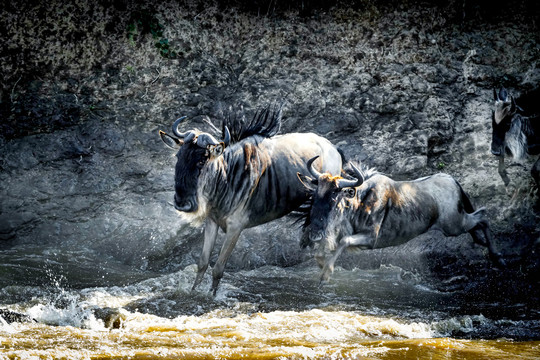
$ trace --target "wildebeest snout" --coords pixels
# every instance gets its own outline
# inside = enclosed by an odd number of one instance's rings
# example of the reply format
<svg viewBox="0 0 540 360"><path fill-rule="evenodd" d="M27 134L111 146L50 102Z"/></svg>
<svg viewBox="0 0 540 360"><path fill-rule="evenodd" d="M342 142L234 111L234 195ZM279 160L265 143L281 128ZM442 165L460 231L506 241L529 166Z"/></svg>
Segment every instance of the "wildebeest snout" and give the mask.
<svg viewBox="0 0 540 360"><path fill-rule="evenodd" d="M314 242L318 242L322 240L324 235L322 231L312 231L310 234L310 240Z"/></svg>
<svg viewBox="0 0 540 360"><path fill-rule="evenodd" d="M197 206L196 202L192 199L182 199L177 195L179 194L175 194L174 197L174 206L176 210L186 212L192 212L196 210Z"/></svg>
<svg viewBox="0 0 540 360"><path fill-rule="evenodd" d="M492 146L491 149L491 153L496 156L500 156L502 152L500 147L498 147Z"/></svg>

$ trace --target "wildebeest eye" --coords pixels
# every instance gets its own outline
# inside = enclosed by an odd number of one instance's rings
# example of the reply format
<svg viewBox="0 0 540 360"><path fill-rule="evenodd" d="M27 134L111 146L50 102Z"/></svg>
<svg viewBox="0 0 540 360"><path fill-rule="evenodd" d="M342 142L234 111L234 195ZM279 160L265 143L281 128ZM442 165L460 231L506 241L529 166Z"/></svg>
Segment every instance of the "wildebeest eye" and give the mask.
<svg viewBox="0 0 540 360"><path fill-rule="evenodd" d="M343 191L344 195L349 198L353 198L354 197L356 193L356 189L352 188L344 188Z"/></svg>

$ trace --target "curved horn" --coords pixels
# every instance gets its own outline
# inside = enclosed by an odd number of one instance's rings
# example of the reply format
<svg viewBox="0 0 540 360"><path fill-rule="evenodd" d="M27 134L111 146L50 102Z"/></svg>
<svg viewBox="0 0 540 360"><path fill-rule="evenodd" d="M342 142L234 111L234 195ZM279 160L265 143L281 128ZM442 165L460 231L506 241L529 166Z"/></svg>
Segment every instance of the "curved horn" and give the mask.
<svg viewBox="0 0 540 360"><path fill-rule="evenodd" d="M316 156L307 161L307 167L311 174L313 176L317 179L323 174L319 172L312 166L313 162L320 156Z"/></svg>
<svg viewBox="0 0 540 360"><path fill-rule="evenodd" d="M172 131L175 136L179 138L184 138L190 131L183 132L183 133L178 131L178 128L180 124L187 116L182 116L174 122L172 127Z"/></svg>
<svg viewBox="0 0 540 360"><path fill-rule="evenodd" d="M351 166L355 174L356 180L340 179L338 182L338 187L341 189L349 187L355 187L360 186L363 182L364 181L363 176L360 171L354 164L350 163Z"/></svg>
<svg viewBox="0 0 540 360"><path fill-rule="evenodd" d="M224 129L224 140L223 140L225 147L229 146L231 139L230 131L229 130L227 126L225 126Z"/></svg>
<svg viewBox="0 0 540 360"><path fill-rule="evenodd" d="M220 142L215 139L212 135L206 133L202 133L197 137L196 144L200 147L205 148L209 145L218 145Z"/></svg>

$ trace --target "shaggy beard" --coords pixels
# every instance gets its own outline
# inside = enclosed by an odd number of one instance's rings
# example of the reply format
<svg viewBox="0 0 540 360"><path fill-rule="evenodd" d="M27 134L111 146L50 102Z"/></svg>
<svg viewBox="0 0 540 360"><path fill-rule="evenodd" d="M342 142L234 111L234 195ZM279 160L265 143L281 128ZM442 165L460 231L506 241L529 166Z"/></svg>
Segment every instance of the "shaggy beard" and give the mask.
<svg viewBox="0 0 540 360"><path fill-rule="evenodd" d="M198 205L197 210L193 212L189 212L177 211L183 221L187 222L194 226L198 226L202 225L206 218L208 214L207 213L208 208L207 207L207 199L198 192L197 197L197 201Z"/></svg>
<svg viewBox="0 0 540 360"><path fill-rule="evenodd" d="M332 251L336 250L338 245L338 240L345 236L354 234L352 226L350 222L344 219L344 215L343 213L344 209L340 205L339 212L339 216L332 218L326 228L324 233L324 237L322 241L324 245L327 250Z"/></svg>

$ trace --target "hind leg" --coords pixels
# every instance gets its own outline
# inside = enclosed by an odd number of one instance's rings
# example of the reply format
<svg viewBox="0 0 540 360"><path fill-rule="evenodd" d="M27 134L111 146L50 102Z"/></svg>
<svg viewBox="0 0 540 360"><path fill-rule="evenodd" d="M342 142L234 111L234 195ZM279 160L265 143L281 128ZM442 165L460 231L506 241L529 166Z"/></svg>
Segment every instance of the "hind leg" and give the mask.
<svg viewBox="0 0 540 360"><path fill-rule="evenodd" d="M474 242L475 243L479 245L486 246L487 246L486 242L483 237L485 235L484 234L480 225L476 225L473 229L469 230L469 234L470 234Z"/></svg>
<svg viewBox="0 0 540 360"><path fill-rule="evenodd" d="M488 224L487 223L483 223L483 227L482 229L484 233L486 240L486 244L488 248L490 259L494 262L496 266L503 268L507 267L505 262L502 258L502 254L499 252L495 251L494 247L493 246L493 240L492 236L491 231Z"/></svg>
<svg viewBox="0 0 540 360"><path fill-rule="evenodd" d="M325 260L324 266L320 278L320 283L327 281L334 270L334 265L337 259L344 249L351 246L359 246L367 248L373 248L373 245L376 241L376 239L369 235L361 234L356 234L349 236L343 237L333 255Z"/></svg>
<svg viewBox="0 0 540 360"><path fill-rule="evenodd" d="M474 242L480 245L487 247L490 259L497 267L505 267L506 265L500 253L495 251L493 244L493 240L491 232L489 226L487 222L480 222L479 224L469 231L472 237Z"/></svg>

